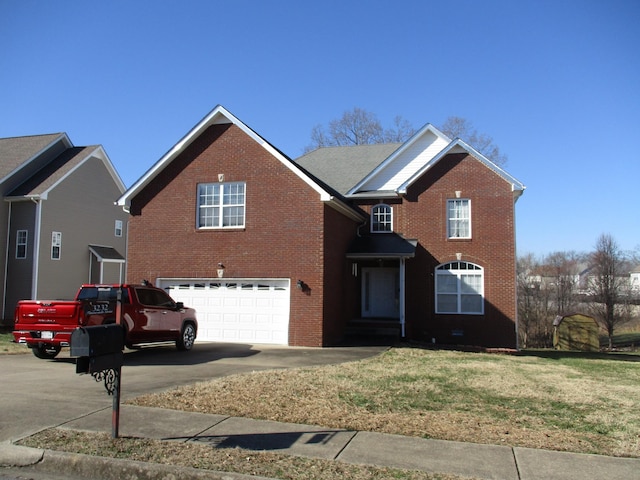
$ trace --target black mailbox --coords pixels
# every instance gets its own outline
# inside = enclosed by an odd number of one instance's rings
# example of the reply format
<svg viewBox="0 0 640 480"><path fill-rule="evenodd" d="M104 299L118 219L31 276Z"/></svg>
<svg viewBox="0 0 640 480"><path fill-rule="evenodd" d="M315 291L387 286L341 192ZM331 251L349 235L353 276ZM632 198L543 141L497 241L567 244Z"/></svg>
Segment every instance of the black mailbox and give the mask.
<svg viewBox="0 0 640 480"><path fill-rule="evenodd" d="M94 373L109 369L115 369L122 366L124 357L122 352L124 348L124 331L121 325L117 324L98 325L100 326L79 327L72 332L70 346L70 355L73 357L80 357L76 361L76 373Z"/></svg>
<svg viewBox="0 0 640 480"><path fill-rule="evenodd" d="M79 327L72 332L70 346L70 355L74 357L83 357L81 356L93 357L120 352L124 349L124 332L122 326L118 324L103 325L84 327Z"/></svg>

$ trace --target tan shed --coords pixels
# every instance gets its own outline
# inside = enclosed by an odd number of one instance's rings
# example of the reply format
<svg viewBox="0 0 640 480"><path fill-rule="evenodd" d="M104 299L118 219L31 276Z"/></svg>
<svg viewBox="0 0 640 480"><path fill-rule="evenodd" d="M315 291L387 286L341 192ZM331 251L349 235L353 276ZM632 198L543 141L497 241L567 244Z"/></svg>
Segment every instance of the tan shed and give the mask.
<svg viewBox="0 0 640 480"><path fill-rule="evenodd" d="M599 328L595 319L589 316L581 314L573 314L564 316L557 316L553 323L554 328L553 339L554 349L566 351L572 350L575 351L589 351L594 352L599 351Z"/></svg>

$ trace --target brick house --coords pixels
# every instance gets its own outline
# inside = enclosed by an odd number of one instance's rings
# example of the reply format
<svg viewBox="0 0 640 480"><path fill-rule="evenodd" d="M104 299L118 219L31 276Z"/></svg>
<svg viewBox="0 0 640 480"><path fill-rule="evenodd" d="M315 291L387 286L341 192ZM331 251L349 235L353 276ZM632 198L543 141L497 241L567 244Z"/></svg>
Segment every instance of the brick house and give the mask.
<svg viewBox="0 0 640 480"><path fill-rule="evenodd" d="M451 140L429 124L403 144L323 148L292 161L220 105L216 107L119 198L118 203L130 213L127 281L150 280L197 310L200 324L199 340L323 346L340 343L348 333L366 332L378 326L395 329L402 337L431 343L516 347L515 232L515 203L525 186L459 139Z"/></svg>

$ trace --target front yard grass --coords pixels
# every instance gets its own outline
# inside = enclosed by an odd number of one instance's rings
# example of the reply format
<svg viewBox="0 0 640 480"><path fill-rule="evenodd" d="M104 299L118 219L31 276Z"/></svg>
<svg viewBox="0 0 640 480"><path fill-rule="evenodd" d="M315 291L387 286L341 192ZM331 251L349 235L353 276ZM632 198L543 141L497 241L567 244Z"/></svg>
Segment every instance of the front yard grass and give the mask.
<svg viewBox="0 0 640 480"><path fill-rule="evenodd" d="M14 343L14 339L12 333L12 329L8 327L0 326L0 354L19 354L26 353L30 352L29 348L24 345Z"/></svg>
<svg viewBox="0 0 640 480"><path fill-rule="evenodd" d="M379 432L439 439L640 458L640 356L624 354L586 354L543 351L510 355L431 350L407 346L393 348L377 357L361 361L330 366L261 372L231 376L179 388L162 393L138 397L129 404L323 426L329 428ZM271 453L232 449L189 450L196 446L131 438L110 439L106 434L91 434L51 428L24 440L24 445L98 455L120 457L237 472L285 479L302 478L310 480L337 477L354 480L370 478L427 479L455 479L451 476L353 466L336 462L289 457Z"/></svg>
<svg viewBox="0 0 640 480"><path fill-rule="evenodd" d="M548 352L514 355L441 351L407 347L391 349L380 356L363 361L325 367L274 371L232 376L135 399L133 404L323 426L329 428L371 431L449 440L517 446L618 456L640 457L640 356Z"/></svg>

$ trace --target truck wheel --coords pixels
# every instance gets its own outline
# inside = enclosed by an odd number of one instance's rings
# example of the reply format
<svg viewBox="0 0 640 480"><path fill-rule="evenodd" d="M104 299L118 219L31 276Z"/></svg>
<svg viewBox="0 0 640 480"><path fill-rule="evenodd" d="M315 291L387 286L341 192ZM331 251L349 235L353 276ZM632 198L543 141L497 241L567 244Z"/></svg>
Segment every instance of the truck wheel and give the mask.
<svg viewBox="0 0 640 480"><path fill-rule="evenodd" d="M61 346L45 345L39 345L32 348L32 352L37 358L44 359L53 359L59 354L61 350Z"/></svg>
<svg viewBox="0 0 640 480"><path fill-rule="evenodd" d="M186 323L183 328L181 335L176 341L176 345L177 349L182 351L186 351L190 350L193 346L196 336L196 331L194 325L191 323Z"/></svg>

